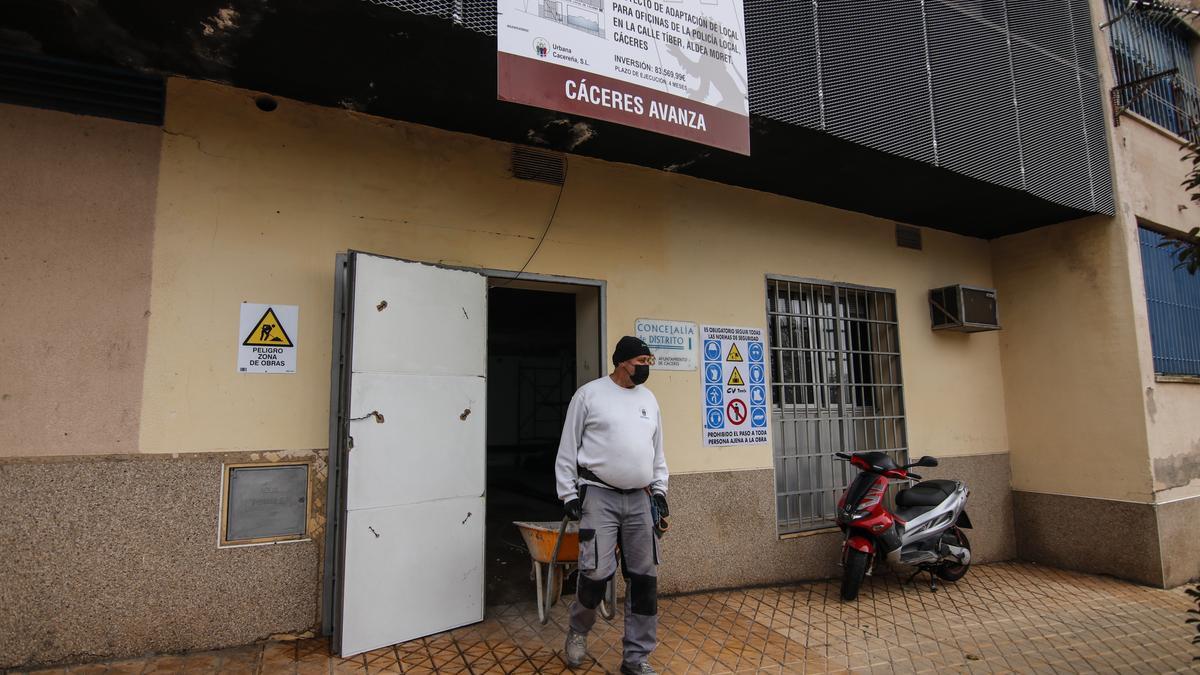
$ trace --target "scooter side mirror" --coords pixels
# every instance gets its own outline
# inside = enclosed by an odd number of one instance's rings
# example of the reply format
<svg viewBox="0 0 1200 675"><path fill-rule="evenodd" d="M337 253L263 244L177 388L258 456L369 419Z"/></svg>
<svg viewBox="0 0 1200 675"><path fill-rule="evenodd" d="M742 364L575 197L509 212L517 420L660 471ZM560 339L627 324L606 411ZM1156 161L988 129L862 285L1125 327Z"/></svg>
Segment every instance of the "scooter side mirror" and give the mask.
<svg viewBox="0 0 1200 675"><path fill-rule="evenodd" d="M939 463L938 459L934 457L930 456L924 456L917 462L917 466L928 467L937 467Z"/></svg>

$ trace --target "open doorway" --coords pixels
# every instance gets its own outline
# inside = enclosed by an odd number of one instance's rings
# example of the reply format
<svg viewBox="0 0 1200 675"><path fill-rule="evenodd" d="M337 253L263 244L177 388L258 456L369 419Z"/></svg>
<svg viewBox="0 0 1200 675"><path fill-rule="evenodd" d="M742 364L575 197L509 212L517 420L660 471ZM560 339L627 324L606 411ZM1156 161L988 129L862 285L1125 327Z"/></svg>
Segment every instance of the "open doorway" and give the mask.
<svg viewBox="0 0 1200 675"><path fill-rule="evenodd" d="M579 386L602 375L600 355L600 286L493 279L488 298L488 367L486 548L486 601L489 606L533 600L534 592L529 555L513 521L554 521L562 518L562 509L555 490L554 466L559 438L570 398Z"/></svg>

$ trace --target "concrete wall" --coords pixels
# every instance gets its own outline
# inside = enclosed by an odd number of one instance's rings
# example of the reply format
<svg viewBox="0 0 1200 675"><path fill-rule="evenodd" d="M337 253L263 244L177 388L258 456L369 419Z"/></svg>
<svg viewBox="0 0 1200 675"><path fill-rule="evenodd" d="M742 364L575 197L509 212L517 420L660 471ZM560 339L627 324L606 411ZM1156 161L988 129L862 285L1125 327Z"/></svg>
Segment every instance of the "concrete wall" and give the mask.
<svg viewBox="0 0 1200 675"><path fill-rule="evenodd" d="M278 633L307 630L317 622L321 520L309 523L314 539L294 543L218 549L218 499L222 463L270 460L259 453L207 454L185 456L119 455L0 461L0 500L5 506L0 525L3 536L0 577L0 667L61 662L238 645ZM309 459L319 477L314 487L323 491L324 454L309 452L274 459Z"/></svg>
<svg viewBox="0 0 1200 675"><path fill-rule="evenodd" d="M774 474L772 470L690 473L672 478L672 526L662 543L662 565L659 571L659 590L670 593L838 576L842 536L839 530L824 530L782 540L777 538L774 511ZM937 468L920 471L927 479L948 478L964 480L970 489L967 510L974 526L968 533L975 562L982 563L1011 559L1016 556L1008 454L998 454L947 458Z"/></svg>
<svg viewBox="0 0 1200 675"><path fill-rule="evenodd" d="M46 334L103 335L110 325L132 345L118 357L88 350L44 375L27 364L50 344L5 326L3 367L24 385L20 409L0 423L13 442L0 443L2 499L18 505L0 516L8 556L0 573L21 581L0 600L0 634L22 636L0 648L0 666L220 646L315 625L320 569L319 522L306 543L236 549L216 549L221 462L233 458L321 457L327 443L334 256L348 249L455 265L514 270L526 263L554 210L558 187L511 178L508 144L285 101L272 114L258 110L251 93L203 82L170 80L164 130L23 109L0 109L15 126L3 143L31 141L10 155L22 230L9 232L27 259L64 259L54 270L5 272L8 308ZM1006 454L1008 442L999 334L935 334L929 330L926 289L953 283L993 286L991 250L987 242L926 230L923 252L895 247L893 222L671 174L573 157L557 214L528 272L607 280L608 349L642 317L765 328L765 276L777 274L896 289L909 435L913 453L940 455L945 473L968 479L980 559L1002 559L1013 554ZM710 449L701 444L701 389L698 372L655 372L649 384L663 405L676 532L667 545L664 591L819 577L835 573L837 538L827 533L780 542L776 534L771 445ZM300 305L296 375L258 376L236 373L238 314L242 301ZM71 182L84 199L63 203L51 186ZM50 238L32 226L48 213L63 222ZM67 382L68 399L43 386L46 377ZM147 175L112 176L118 159ZM140 258L115 258L102 252L140 247ZM66 413L91 415L77 436ZM42 310L60 297L72 318Z"/></svg>
<svg viewBox="0 0 1200 675"><path fill-rule="evenodd" d="M333 255L350 248L403 258L485 268L521 269L545 227L559 192L555 186L516 180L507 171L509 146L457 134L284 101L273 114L257 110L250 93L198 82L171 80L162 162L141 443L144 452L245 450L266 447L318 447L327 437ZM555 221L527 271L608 280L609 347L641 317L765 327L764 276L786 274L897 289L911 443L923 453L953 455L1007 451L997 335L935 335L928 328L927 288L956 282L991 285L989 246L977 240L927 230L922 253L895 247L892 222L661 172L572 157ZM650 383L663 406L669 462L674 472L770 468L770 445L732 450L702 447L698 373L659 372ZM246 377L234 369L238 305L243 301L300 304L299 372L288 377ZM945 391L967 380L973 384L948 398ZM282 413L290 423L273 423Z"/></svg>
<svg viewBox="0 0 1200 675"><path fill-rule="evenodd" d="M0 520L0 667L239 644L286 631L307 629L316 623L324 510L324 443L283 453L206 454L201 457L141 454L138 442L151 289L152 245L163 132L161 128L0 104L0 320ZM286 461L289 457L311 459L318 471L310 520L310 540L289 545L217 549L222 461Z"/></svg>
<svg viewBox="0 0 1200 675"><path fill-rule="evenodd" d="M1184 140L1134 114L1125 114L1119 126L1107 128L1117 210L1115 218L1096 217L1000 239L993 244L995 274L1006 312L1002 348L1013 470L1014 508L1019 553L1023 558L1170 586L1200 576L1200 540L1186 533L1183 523L1200 508L1200 384L1160 382L1154 373L1137 226L1184 231L1200 224L1200 212L1180 185L1188 168L1180 161ZM1107 38L1093 23L1103 89L1115 85ZM1092 0L1093 16L1105 16L1103 2Z"/></svg>
<svg viewBox="0 0 1200 675"><path fill-rule="evenodd" d="M1140 253L1135 226L1129 228L1127 242L1131 252L1129 263L1134 300L1134 324L1137 330L1143 406L1148 442L1154 504L1162 556L1162 585L1173 586L1200 577L1200 540L1181 527L1188 515L1200 515L1200 394L1200 380L1172 382L1156 377ZM1140 118L1131 118L1120 127L1118 156L1124 199L1122 214L1127 221L1166 230L1187 231L1200 224L1200 210L1180 184L1189 166L1175 160L1183 140ZM1200 294L1200 275L1194 280Z"/></svg>
<svg viewBox="0 0 1200 675"><path fill-rule="evenodd" d="M1126 232L1114 219L1095 217L1001 238L993 242L993 260L1004 326L1001 336L1014 490L1150 502L1152 493L1136 336L1133 321Z"/></svg>
<svg viewBox="0 0 1200 675"><path fill-rule="evenodd" d="M1161 501L1200 496L1200 425L1195 411L1200 410L1200 382L1162 382L1155 377L1140 253L1136 243L1136 231L1131 228L1131 255L1132 283L1135 300L1135 318L1140 338L1138 345L1141 364L1145 412L1156 499ZM1136 222L1164 229L1185 232L1200 225L1200 210L1180 184L1190 165L1172 160L1183 155L1180 146L1184 140L1141 118L1132 117L1119 128L1118 136L1124 215ZM1200 290L1200 276L1196 283Z"/></svg>
<svg viewBox="0 0 1200 675"><path fill-rule="evenodd" d="M149 307L151 251L162 132L158 128L0 104L0 251L0 418L0 456L15 456L136 452Z"/></svg>

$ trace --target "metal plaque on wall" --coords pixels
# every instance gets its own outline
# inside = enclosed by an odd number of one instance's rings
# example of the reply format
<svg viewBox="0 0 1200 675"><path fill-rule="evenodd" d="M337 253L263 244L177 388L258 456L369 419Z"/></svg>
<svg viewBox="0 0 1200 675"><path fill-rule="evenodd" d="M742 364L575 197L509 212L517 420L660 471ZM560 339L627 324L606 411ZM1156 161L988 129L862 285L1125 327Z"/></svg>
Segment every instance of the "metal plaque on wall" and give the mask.
<svg viewBox="0 0 1200 675"><path fill-rule="evenodd" d="M308 464L288 465L229 467L225 542L233 544L275 538L299 537L305 535L308 509Z"/></svg>

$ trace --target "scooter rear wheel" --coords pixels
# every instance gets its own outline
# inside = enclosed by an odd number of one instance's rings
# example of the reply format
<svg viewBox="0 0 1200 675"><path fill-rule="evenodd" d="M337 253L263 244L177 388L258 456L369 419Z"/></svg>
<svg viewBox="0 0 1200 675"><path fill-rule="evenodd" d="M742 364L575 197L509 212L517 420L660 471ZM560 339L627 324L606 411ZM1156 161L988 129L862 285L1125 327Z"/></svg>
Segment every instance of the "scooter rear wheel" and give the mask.
<svg viewBox="0 0 1200 675"><path fill-rule="evenodd" d="M935 570L936 575L943 580L952 582L960 580L966 574L969 569L970 564L957 564L946 562L942 562ZM956 527L949 532L943 534L943 542L951 545L955 545L970 550L970 544L964 532L960 529Z"/></svg>
<svg viewBox="0 0 1200 675"><path fill-rule="evenodd" d="M869 558L868 554L853 548L848 548L845 557L841 587L841 596L844 601L852 601L856 599L865 575Z"/></svg>

